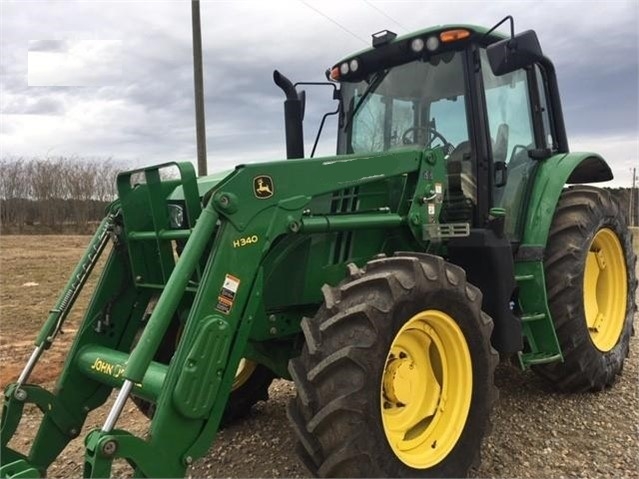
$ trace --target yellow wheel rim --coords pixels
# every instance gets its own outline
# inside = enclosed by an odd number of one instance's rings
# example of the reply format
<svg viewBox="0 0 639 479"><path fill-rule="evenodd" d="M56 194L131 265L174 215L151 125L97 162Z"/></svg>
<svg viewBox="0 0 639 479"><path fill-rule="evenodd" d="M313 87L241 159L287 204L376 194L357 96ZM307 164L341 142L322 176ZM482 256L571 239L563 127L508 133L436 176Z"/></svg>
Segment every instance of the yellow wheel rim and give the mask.
<svg viewBox="0 0 639 479"><path fill-rule="evenodd" d="M255 362L242 358L240 361L232 386L232 391L236 390L244 384L249 378L252 374L256 368L257 364Z"/></svg>
<svg viewBox="0 0 639 479"><path fill-rule="evenodd" d="M396 456L408 466L419 469L430 468L442 461L451 451L460 438L468 416L472 393L472 366L469 349L461 329L449 315L437 310L427 310L414 316L400 329L392 343L386 361L381 383L381 411L385 435Z"/></svg>
<svg viewBox="0 0 639 479"><path fill-rule="evenodd" d="M603 228L597 232L589 248L586 259L583 285L585 317L590 337L596 348L603 352L610 351L617 343L622 332L626 313L627 289L627 274L622 246L615 232L607 228Z"/></svg>

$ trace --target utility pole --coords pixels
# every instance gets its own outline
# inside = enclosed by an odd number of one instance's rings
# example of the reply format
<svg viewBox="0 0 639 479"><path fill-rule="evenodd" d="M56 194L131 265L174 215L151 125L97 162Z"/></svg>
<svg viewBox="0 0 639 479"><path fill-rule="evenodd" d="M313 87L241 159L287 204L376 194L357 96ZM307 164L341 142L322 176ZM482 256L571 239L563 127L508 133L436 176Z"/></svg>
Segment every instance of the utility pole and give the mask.
<svg viewBox="0 0 639 479"><path fill-rule="evenodd" d="M636 178L637 180L636 173L636 167L632 167L632 186L630 194L629 215L630 226L635 226L635 218L637 214L635 202L635 192Z"/></svg>
<svg viewBox="0 0 639 479"><path fill-rule="evenodd" d="M207 173L207 160L206 141L205 122L204 99L202 49L200 18L200 4L199 0L191 0L192 25L194 78L196 126L198 176L205 176Z"/></svg>

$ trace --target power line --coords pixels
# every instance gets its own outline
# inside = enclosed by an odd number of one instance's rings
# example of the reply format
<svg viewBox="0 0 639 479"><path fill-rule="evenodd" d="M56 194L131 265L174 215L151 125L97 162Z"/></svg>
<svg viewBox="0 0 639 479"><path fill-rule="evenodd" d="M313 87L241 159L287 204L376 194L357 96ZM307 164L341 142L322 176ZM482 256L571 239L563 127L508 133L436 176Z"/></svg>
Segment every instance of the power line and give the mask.
<svg viewBox="0 0 639 479"><path fill-rule="evenodd" d="M405 31L406 31L410 30L407 28L392 17L376 6L369 1L367 0L363 0L367 5L374 9L382 15L394 23Z"/></svg>
<svg viewBox="0 0 639 479"><path fill-rule="evenodd" d="M364 39L353 32L338 22L322 12L309 4L305 0L300 0L302 4L303 4L309 8L325 18L345 32L362 42L368 46L369 42Z"/></svg>

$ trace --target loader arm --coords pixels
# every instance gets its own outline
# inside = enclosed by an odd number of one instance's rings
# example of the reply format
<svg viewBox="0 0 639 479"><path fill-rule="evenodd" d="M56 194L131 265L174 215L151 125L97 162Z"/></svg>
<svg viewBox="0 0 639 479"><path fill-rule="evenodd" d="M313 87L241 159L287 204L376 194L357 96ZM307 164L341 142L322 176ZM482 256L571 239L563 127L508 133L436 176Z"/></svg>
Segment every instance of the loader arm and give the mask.
<svg viewBox="0 0 639 479"><path fill-rule="evenodd" d="M179 164L181 180L162 181L159 171L164 165L134 172L146 177L141 184L131 185L132 171L119 176L121 214L113 233L116 244L67 359L55 393L47 397L53 408L41 407L46 414L29 454L22 455L6 447L16 427L4 432L5 425L18 425L24 402L36 401L45 394L39 386L9 386L6 391L3 418L3 476L15 476L35 469L42 474L68 442L78 433L88 412L103 404L114 387L121 389L102 429L91 431L86 439L85 477L108 477L114 457L123 457L134 467L136 475L147 477L175 477L183 475L189 463L206 452L215 437L240 359L249 353L259 357L259 347L249 347L248 341L253 331L258 338L268 323L271 339L289 338L299 331L299 323L284 315L269 324L264 299L265 257L285 237L321 234L328 232L402 228L420 244L428 244L422 224L428 216L422 200L442 177L423 173L427 170L444 171L444 155L440 149L424 152L413 148L390 153L266 163L239 167L215 187L209 201L200 212L194 171L190 165ZM392 206L344 214L315 214L309 207L315 198L346 188L362 186L395 178L410 186L403 200ZM131 393L158 403L147 440L115 427L125 402ZM190 223L186 229L169 230L166 217L166 201L180 184L184 191ZM182 333L173 358L167 366L153 361L160 344L172 321L182 321ZM66 411L82 411L74 417L73 428L61 429L58 416ZM187 244L176 262L170 243L181 237ZM108 308L110 321L107 328L92 327ZM285 368L272 363L271 368L285 375ZM292 349L280 359L283 365L293 353Z"/></svg>

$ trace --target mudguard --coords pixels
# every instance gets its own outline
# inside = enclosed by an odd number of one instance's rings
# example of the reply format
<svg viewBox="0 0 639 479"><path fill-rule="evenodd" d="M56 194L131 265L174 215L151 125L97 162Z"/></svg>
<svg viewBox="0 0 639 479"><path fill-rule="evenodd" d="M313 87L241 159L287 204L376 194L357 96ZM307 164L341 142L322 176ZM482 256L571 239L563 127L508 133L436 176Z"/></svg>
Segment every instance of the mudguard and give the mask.
<svg viewBox="0 0 639 479"><path fill-rule="evenodd" d="M612 171L604 159L599 154L588 152L577 152L573 153L555 155L542 162L539 166L526 214L522 239L522 244L528 246L545 247L554 212L563 188L567 184L604 182L613 179Z"/></svg>
<svg viewBox="0 0 639 479"><path fill-rule="evenodd" d="M555 155L539 163L532 192L526 212L522 242L515 258L516 279L519 286L519 303L522 310L523 333L527 340L529 349L519 354L520 364L524 369L531 365L548 363L563 360L561 348L556 335L554 324L548 306L543 259L550 228L559 199L565 185L573 183L590 183L607 181L613 178L610 168L600 155L593 153L571 153Z"/></svg>

